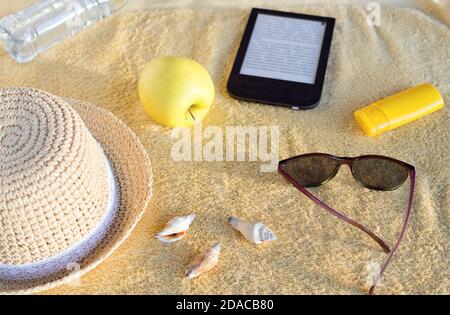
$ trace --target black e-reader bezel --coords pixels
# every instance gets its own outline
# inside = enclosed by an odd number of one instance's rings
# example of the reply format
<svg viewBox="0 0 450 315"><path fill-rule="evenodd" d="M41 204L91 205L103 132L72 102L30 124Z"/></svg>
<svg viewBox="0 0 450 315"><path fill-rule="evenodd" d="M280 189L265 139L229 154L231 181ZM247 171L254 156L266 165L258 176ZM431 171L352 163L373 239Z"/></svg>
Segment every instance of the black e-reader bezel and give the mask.
<svg viewBox="0 0 450 315"><path fill-rule="evenodd" d="M335 23L335 19L331 17L325 17L288 12L284 12L257 8L252 8L234 63L227 85L227 90L232 97L243 100L293 108L296 109L307 109L315 107L319 102L321 97L326 71ZM326 26L320 55L314 84L303 83L241 74L241 69L253 31L258 14L286 17L324 22Z"/></svg>

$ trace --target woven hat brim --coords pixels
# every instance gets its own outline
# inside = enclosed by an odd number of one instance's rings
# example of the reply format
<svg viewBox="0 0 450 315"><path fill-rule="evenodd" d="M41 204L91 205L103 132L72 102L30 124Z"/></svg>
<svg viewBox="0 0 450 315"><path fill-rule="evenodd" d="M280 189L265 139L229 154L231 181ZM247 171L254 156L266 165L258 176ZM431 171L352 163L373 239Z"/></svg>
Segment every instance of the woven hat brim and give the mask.
<svg viewBox="0 0 450 315"><path fill-rule="evenodd" d="M106 235L90 253L81 260L76 262L80 266L75 270L61 270L46 277L24 280L0 280L0 294L26 294L38 292L71 282L96 267L117 249L131 233L143 214L152 195L152 173L149 156L134 132L110 112L88 103L70 99L64 99L70 106L77 111L87 128L102 147L112 167L118 189L119 202L117 212L113 222Z"/></svg>

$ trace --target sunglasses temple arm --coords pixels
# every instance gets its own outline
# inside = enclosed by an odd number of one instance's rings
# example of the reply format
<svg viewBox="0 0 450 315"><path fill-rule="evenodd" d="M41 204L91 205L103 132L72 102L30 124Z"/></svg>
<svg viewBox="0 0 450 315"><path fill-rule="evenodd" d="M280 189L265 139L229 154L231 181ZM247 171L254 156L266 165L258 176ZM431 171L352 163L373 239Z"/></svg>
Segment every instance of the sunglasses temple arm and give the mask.
<svg viewBox="0 0 450 315"><path fill-rule="evenodd" d="M415 170L411 168L410 173L410 189L407 208L403 225L399 237L392 250L388 257L381 267L380 271L374 280L372 285L369 290L369 295L372 295L378 282L379 282L384 272L388 266L399 246L399 245L403 238L405 233L411 216L413 200L415 181Z"/></svg>
<svg viewBox="0 0 450 315"><path fill-rule="evenodd" d="M293 181L298 189L309 198L317 204L335 216L344 221L358 228L367 234L375 240L382 248L386 253L390 253L390 248L385 242L366 227L353 220L349 218L343 214L330 207L318 198L316 197L300 185L294 181Z"/></svg>

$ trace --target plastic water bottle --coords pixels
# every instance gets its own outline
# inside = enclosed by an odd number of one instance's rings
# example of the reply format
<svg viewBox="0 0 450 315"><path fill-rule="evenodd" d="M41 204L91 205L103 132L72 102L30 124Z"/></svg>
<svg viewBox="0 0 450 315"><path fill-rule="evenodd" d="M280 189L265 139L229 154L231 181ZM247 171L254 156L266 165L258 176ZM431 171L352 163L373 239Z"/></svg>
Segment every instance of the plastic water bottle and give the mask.
<svg viewBox="0 0 450 315"><path fill-rule="evenodd" d="M2 43L5 50L19 63L23 63L31 60L40 53L57 43L73 35L107 17L124 6L128 0L43 0L16 13L4 17L0 19L0 43Z"/></svg>

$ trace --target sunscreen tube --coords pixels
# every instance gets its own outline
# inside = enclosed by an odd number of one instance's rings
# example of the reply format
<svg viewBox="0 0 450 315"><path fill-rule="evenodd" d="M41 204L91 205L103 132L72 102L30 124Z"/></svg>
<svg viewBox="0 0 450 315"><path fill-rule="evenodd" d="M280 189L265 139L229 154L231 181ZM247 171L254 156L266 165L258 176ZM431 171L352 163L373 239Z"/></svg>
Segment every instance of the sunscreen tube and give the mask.
<svg viewBox="0 0 450 315"><path fill-rule="evenodd" d="M354 115L361 128L370 136L375 136L380 134L387 130L391 130L440 109L445 105L442 97L438 90L431 84L425 83L380 100L368 106L355 111Z"/></svg>

